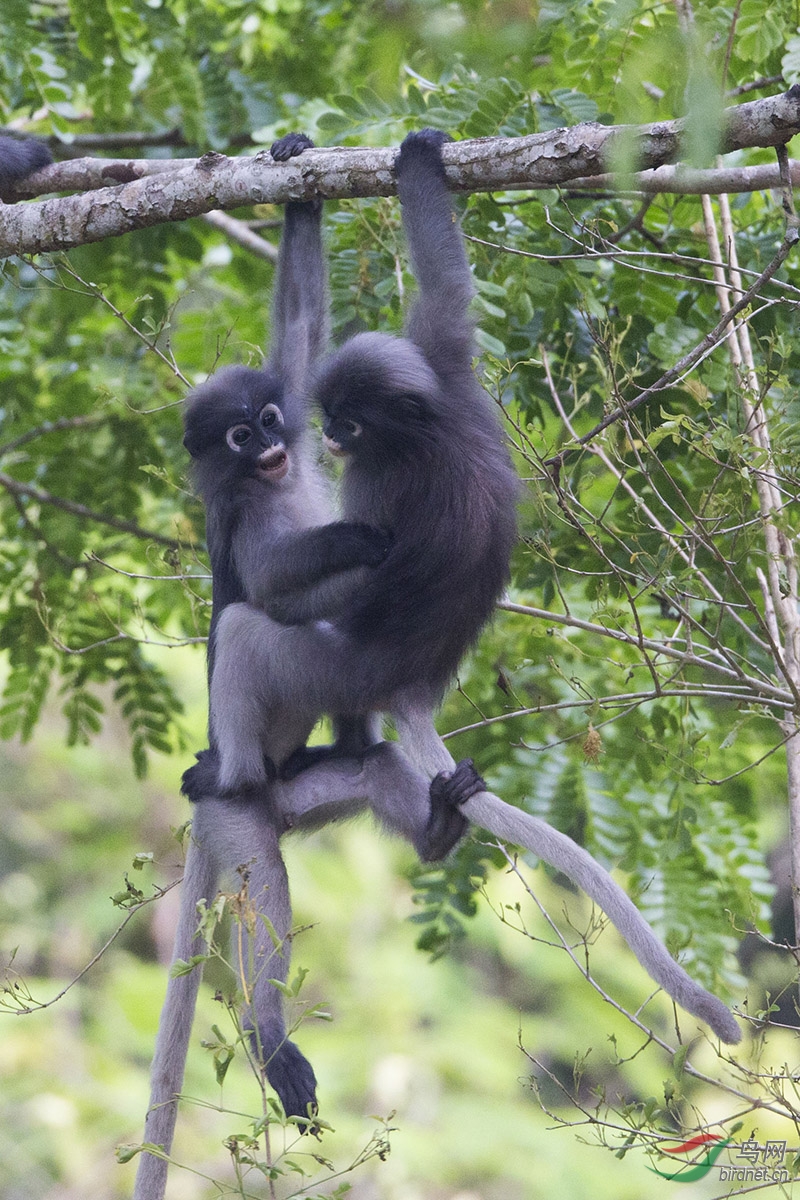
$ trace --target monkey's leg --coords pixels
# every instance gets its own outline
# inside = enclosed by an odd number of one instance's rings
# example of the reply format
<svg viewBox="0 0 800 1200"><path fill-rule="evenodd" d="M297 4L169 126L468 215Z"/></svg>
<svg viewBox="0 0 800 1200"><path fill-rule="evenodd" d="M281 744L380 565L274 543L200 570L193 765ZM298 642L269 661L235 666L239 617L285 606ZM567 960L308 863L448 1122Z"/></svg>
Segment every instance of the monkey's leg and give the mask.
<svg viewBox="0 0 800 1200"><path fill-rule="evenodd" d="M283 763L304 743L320 715L332 709L324 700L318 676L328 666L334 674L335 640L319 626L284 627L248 604L237 603L226 606L216 628L214 663L209 689L211 734L219 753L219 782L222 795L235 796L264 786L268 779L264 756L277 766Z"/></svg>
<svg viewBox="0 0 800 1200"><path fill-rule="evenodd" d="M170 978L161 1015L151 1071L151 1093L143 1140L161 1147L165 1155L170 1155L177 1114L177 1098L182 1088L185 1064L202 968L198 966L188 974ZM211 900L216 892L217 869L213 856L204 845L192 839L188 847L172 961L187 960L206 951L205 941L197 932L198 919L197 906L201 899ZM134 1200L162 1200L166 1184L168 1162L143 1151L139 1160L134 1191Z"/></svg>
<svg viewBox="0 0 800 1200"><path fill-rule="evenodd" d="M282 996L271 980L285 983L290 961L291 933L291 910L287 875L279 844L279 831L267 806L257 801L203 800L196 806L194 819L203 826L199 836L213 839L227 875L238 870L247 880L248 909L242 913L241 925L234 928L234 962L242 968L241 989L245 997L242 1026L250 1032L252 1045L271 1085L278 1096L287 1116L307 1117L316 1110L316 1078L310 1064L286 1034ZM242 953L238 950L241 935Z"/></svg>

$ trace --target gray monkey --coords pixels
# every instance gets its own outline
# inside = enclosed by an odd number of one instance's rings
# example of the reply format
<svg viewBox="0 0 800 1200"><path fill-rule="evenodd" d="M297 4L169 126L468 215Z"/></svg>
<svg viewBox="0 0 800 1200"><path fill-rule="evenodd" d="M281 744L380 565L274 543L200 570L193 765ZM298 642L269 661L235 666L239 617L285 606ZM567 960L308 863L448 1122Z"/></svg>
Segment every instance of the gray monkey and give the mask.
<svg viewBox="0 0 800 1200"><path fill-rule="evenodd" d="M185 444L193 459L195 477L206 506L207 539L212 565L212 617L209 644L209 679L214 680L219 621L228 606L240 602L262 607L283 621L306 622L337 615L348 595L364 589L369 572L387 555L392 534L365 522L334 522L328 490L308 438L306 397L309 370L325 343L327 331L326 276L320 231L321 203L288 203L274 291L270 356L263 371L234 366L221 371L190 395L185 412ZM254 1048L288 1116L306 1117L316 1109L316 1080L310 1064L286 1035L281 995L269 980L285 981L289 963L291 916L288 883L279 844L280 834L292 824L318 824L351 811L353 782L325 774L328 802L318 794L312 815L301 820L283 812L272 787L242 787L235 796L219 804L212 719L212 746L184 776L184 791L196 803L173 958L186 959L202 951L196 933L196 903L213 895L219 878L244 865L249 874L250 895L258 911L268 918L281 944L276 949L262 921L257 922L253 955L257 969L243 1020L253 1031ZM483 785L468 760L434 780L423 797L417 777L405 797L386 796L387 786L373 788L382 799L374 808L387 825L411 839L421 856L430 860L444 855L467 826L458 806ZM153 1062L151 1101L144 1141L170 1148L200 971L170 981ZM319 714L297 714L287 708L274 725L268 772L302 747ZM373 723L343 715L335 722L338 757L361 753L379 739ZM150 1200L164 1191L167 1163L145 1152L140 1162L136 1185L136 1200ZM384 764L396 754L389 747L373 746L368 769L349 764L361 777L358 806L365 804L364 779L376 784ZM286 160L312 143L302 135L290 135L272 146L273 159ZM407 786L409 767L393 765Z"/></svg>
<svg viewBox="0 0 800 1200"><path fill-rule="evenodd" d="M441 168L440 135L427 133L407 138L397 165L401 202L421 295L408 323L409 340L366 334L352 340L324 367L317 386L331 449L346 452L345 521L297 535L309 521L301 499L284 521L252 483L242 483L242 497L232 505L220 497L227 483L236 494L238 474L203 460L203 448L226 443L230 454L250 455L263 485L289 478L305 418L293 421L285 392L239 367L219 375L190 401L187 439L207 505L214 577L214 618L210 653L212 747L185 776L185 790L198 804L183 893L175 957L199 953L194 905L213 890L219 869L251 860L251 894L279 931L290 929L288 892L278 840L282 832L369 807L428 858L444 852L460 833L465 817L538 855L570 876L606 911L645 967L672 997L709 1023L725 1042L739 1041L739 1030L727 1007L693 982L667 952L621 888L572 840L487 793L468 761L456 765L436 733L431 716L442 689L488 614L506 578L516 484L486 400L471 375L472 334L466 313L471 287L461 240L453 221ZM145 1136L169 1152L199 973L170 980L153 1067L153 1097ZM252 1004L262 1043L276 1048L267 1072L287 1111L305 1115L315 1103L313 1071L295 1046L284 1040L280 1001L266 976L285 978L286 961L264 937L255 952L269 968L259 973ZM325 293L309 209L305 209L306 248L275 299L292 296L306 337L324 327L324 314L313 306ZM135 1200L162 1197L167 1164L143 1154ZM309 730L323 711L339 716L337 746L323 751L302 749ZM395 746L369 746L377 738L375 714L391 711L406 750L424 773L415 773ZM274 334L288 359L272 353L285 379L298 367L276 320ZM281 261L286 272L294 221L305 206L289 204ZM363 764L323 762L308 772L307 765L365 750ZM221 782L236 801L219 799L217 747L227 766ZM265 787L279 768L298 779ZM306 460L305 487L315 474ZM236 539L236 521L250 521Z"/></svg>

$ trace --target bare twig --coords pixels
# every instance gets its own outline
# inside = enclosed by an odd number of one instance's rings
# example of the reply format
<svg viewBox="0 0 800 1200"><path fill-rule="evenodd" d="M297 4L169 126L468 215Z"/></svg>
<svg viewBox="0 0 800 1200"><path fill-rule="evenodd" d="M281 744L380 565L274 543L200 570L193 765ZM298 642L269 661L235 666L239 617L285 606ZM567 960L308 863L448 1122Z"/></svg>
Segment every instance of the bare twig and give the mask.
<svg viewBox="0 0 800 1200"><path fill-rule="evenodd" d="M42 489L15 479L0 471L0 486L13 495L27 497L45 505L51 506L98 524L105 525L144 540L153 542L175 549L185 548L187 543L143 528L135 523L93 510L82 504L52 494Z"/></svg>
<svg viewBox="0 0 800 1200"><path fill-rule="evenodd" d="M272 262L277 262L278 254L277 248L273 244L258 236L246 223L219 211L212 211L203 215L203 219L206 223L224 234L231 240L260 257Z"/></svg>
<svg viewBox="0 0 800 1200"><path fill-rule="evenodd" d="M654 395L668 388L717 346L733 319L746 309L762 288L780 268L796 244L799 237L797 229L789 228L786 233L777 253L762 273L736 303L730 307L715 327L690 351L656 381L623 407L617 408L610 412L588 433L579 439L576 444L566 447L557 455L545 460L545 466L559 470L567 457L596 438L598 434L621 419L628 416Z"/></svg>

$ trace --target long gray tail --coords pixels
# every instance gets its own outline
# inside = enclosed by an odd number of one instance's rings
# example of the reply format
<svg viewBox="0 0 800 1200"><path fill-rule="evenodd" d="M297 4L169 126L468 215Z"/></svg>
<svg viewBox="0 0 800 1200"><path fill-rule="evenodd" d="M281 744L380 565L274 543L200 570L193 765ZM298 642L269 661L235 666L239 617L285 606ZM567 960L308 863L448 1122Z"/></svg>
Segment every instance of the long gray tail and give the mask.
<svg viewBox="0 0 800 1200"><path fill-rule="evenodd" d="M741 1033L733 1014L721 1001L697 984L671 956L628 896L586 850L545 822L507 804L494 794L483 791L465 802L461 809L472 822L504 840L527 849L568 876L602 909L625 939L642 965L659 985L688 1012L706 1022L724 1043L733 1044L740 1042Z"/></svg>
<svg viewBox="0 0 800 1200"><path fill-rule="evenodd" d="M151 1073L150 1105L145 1122L144 1141L161 1147L165 1155L170 1155L177 1116L178 1096L182 1088L184 1071L197 996L203 968L198 966L188 974L169 979L157 1037ZM202 937L195 935L198 921L197 905L200 900L214 898L217 881L217 869L210 853L192 838L188 848L172 960L189 960L192 955L203 953L206 948ZM140 1155L133 1196L135 1200L163 1200L167 1180L168 1162L143 1150Z"/></svg>

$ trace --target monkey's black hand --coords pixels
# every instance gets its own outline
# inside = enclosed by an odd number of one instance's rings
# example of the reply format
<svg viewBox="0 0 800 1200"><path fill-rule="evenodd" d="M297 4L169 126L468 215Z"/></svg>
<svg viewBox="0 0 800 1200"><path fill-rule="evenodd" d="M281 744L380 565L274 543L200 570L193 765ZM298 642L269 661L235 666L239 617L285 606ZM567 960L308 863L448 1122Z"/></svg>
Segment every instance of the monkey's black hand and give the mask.
<svg viewBox="0 0 800 1200"><path fill-rule="evenodd" d="M442 131L430 128L410 132L403 141L394 165L395 174L398 175L413 168L417 162L438 163L443 176L444 171L441 165L441 149L442 145L453 140L450 135Z"/></svg>
<svg viewBox="0 0 800 1200"><path fill-rule="evenodd" d="M304 150L315 147L313 141L303 133L290 133L272 144L270 152L274 161L283 162L301 154ZM319 197L305 201L293 201L286 205L286 215L310 214L319 221L322 211L322 201Z"/></svg>
<svg viewBox="0 0 800 1200"><path fill-rule="evenodd" d="M363 525L364 549L364 565L371 566L378 566L384 561L388 554L394 539L392 531L386 528Z"/></svg>
<svg viewBox="0 0 800 1200"><path fill-rule="evenodd" d="M328 527L334 540L331 547L333 560L327 569L339 571L359 566L378 566L385 560L393 541L393 534L389 529L360 522L343 522Z"/></svg>
<svg viewBox="0 0 800 1200"><path fill-rule="evenodd" d="M315 147L313 141L303 133L290 133L272 144L270 152L274 160L282 162L300 154L306 149Z"/></svg>
<svg viewBox="0 0 800 1200"><path fill-rule="evenodd" d="M181 791L192 803L196 803L204 798L217 796L219 792L218 775L219 760L216 751L209 748L196 753L197 762L182 774Z"/></svg>
<svg viewBox="0 0 800 1200"><path fill-rule="evenodd" d="M486 790L486 784L478 774L471 759L464 759L458 763L452 773L440 772L432 781L430 787L431 813L426 827L423 845L418 850L423 861L436 861L445 857L461 838L468 825L468 821L460 810L460 806L477 793Z"/></svg>

